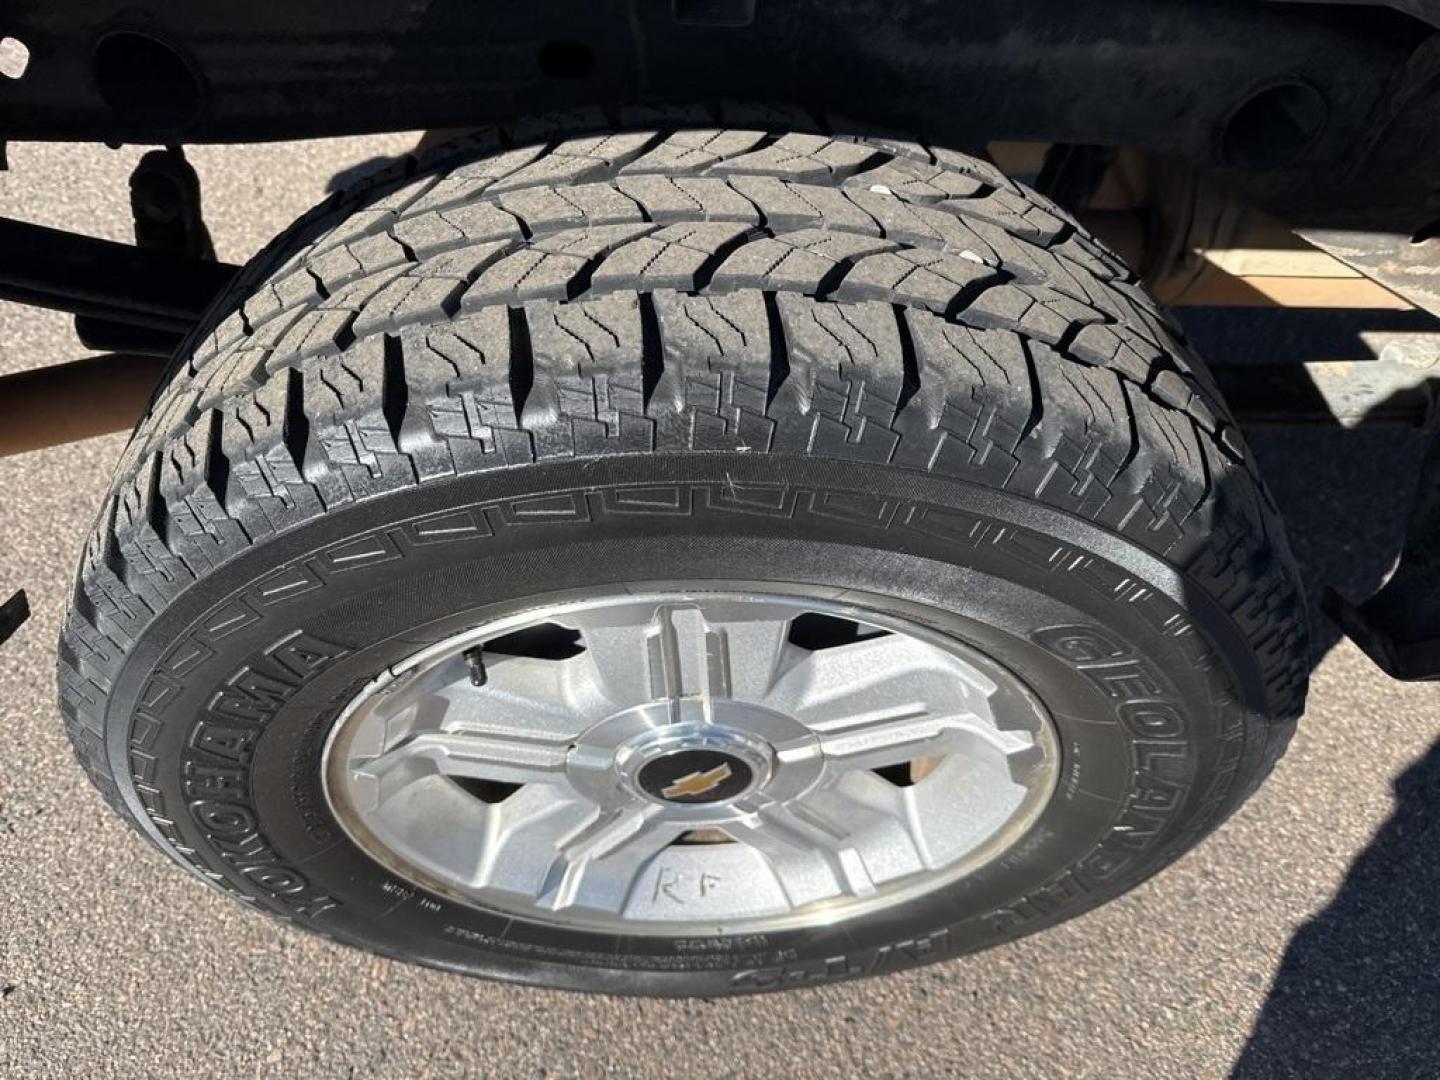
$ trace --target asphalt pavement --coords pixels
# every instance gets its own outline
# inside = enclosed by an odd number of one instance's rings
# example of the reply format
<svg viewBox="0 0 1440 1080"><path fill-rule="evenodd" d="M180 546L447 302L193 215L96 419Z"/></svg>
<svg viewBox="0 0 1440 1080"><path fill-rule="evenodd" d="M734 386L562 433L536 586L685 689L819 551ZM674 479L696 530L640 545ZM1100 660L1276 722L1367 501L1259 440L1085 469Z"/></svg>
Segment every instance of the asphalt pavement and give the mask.
<svg viewBox="0 0 1440 1080"><path fill-rule="evenodd" d="M73 761L55 707L54 650L75 561L124 437L112 436L0 461L0 590L28 588L36 616L0 653L0 1075L19 1077L675 1076L680 1077L936 1076L1011 1077L1428 1077L1440 1075L1440 705L1435 687L1391 683L1352 646L1326 635L1306 717L1288 755L1256 798L1200 848L1126 898L1059 928L985 954L883 979L767 997L712 1002L624 1000L504 987L382 960L274 925L190 880L110 814ZM1260 432L1252 438L1287 514L1307 575L1358 596L1381 580L1397 550L1408 495L1403 478L1421 448L1415 435L1310 429ZM239 262L320 197L335 174L406 147L408 136L193 150L220 258ZM9 173L0 173L0 214L129 240L126 177L140 150L12 145ZM0 374L82 356L65 316L0 304Z"/></svg>

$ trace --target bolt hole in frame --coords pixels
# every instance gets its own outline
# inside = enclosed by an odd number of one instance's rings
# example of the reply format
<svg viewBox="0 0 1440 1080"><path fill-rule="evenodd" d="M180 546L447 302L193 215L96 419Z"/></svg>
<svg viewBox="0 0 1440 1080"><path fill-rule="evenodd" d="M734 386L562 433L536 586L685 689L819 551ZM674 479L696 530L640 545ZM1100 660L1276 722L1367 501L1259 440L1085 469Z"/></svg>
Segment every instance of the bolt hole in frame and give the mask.
<svg viewBox="0 0 1440 1080"><path fill-rule="evenodd" d="M0 76L13 80L18 80L24 77L29 67L31 57L29 48L19 39L8 36L0 37Z"/></svg>

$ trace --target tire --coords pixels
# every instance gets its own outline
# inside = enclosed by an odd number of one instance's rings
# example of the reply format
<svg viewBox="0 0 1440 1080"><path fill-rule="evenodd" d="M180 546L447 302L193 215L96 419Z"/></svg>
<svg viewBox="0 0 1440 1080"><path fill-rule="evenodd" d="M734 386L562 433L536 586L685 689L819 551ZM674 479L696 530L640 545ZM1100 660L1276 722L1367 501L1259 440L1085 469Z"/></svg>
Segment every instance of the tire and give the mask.
<svg viewBox="0 0 1440 1080"><path fill-rule="evenodd" d="M80 761L116 811L195 875L258 909L354 946L454 971L550 986L623 993L715 995L781 988L889 971L977 950L1059 922L1132 888L1184 852L1235 809L1275 763L1302 708L1309 661L1303 597L1275 509L1206 371L1129 270L1061 211L975 158L914 143L810 134L804 117L730 111L571 117L478 135L377 176L307 215L250 263L186 345L126 451L83 561L59 653L62 709ZM758 580L771 592L862 597L879 622L902 616L983 654L1025 686L1054 723L1056 783L1039 816L1005 852L955 881L880 909L758 933L656 934L547 925L465 902L379 865L339 822L322 783L321 762L335 720L370 682L431 644L508 611L588 590Z"/></svg>

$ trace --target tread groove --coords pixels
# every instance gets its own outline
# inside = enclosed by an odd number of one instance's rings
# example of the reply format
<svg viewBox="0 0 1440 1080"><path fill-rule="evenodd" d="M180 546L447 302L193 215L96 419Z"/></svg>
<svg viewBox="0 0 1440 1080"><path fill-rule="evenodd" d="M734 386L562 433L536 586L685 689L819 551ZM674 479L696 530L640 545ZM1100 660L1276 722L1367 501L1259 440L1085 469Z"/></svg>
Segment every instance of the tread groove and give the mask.
<svg viewBox="0 0 1440 1080"><path fill-rule="evenodd" d="M650 294L641 294L638 301L640 322L641 348L642 404L644 412L649 415L655 390L664 374L664 360L662 336L653 298Z"/></svg>
<svg viewBox="0 0 1440 1080"><path fill-rule="evenodd" d="M383 372L381 394L381 409L394 444L397 450L401 450L401 435L409 405L409 387L406 377L403 345L399 337L387 333L383 338Z"/></svg>
<svg viewBox="0 0 1440 1080"><path fill-rule="evenodd" d="M893 305L892 310L894 315L903 369L903 380L897 398L895 408L890 420L891 427L897 424L906 407L921 388L921 374L915 344L906 316L906 309L901 305Z"/></svg>
<svg viewBox="0 0 1440 1080"><path fill-rule="evenodd" d="M310 431L310 420L306 409L303 372L296 367L286 371L286 396L282 438L287 451L298 472L303 476L308 454Z"/></svg>
<svg viewBox="0 0 1440 1080"><path fill-rule="evenodd" d="M770 362L766 399L767 414L775 400L791 373L788 345L776 295L772 292L765 292L762 297L767 320Z"/></svg>
<svg viewBox="0 0 1440 1080"><path fill-rule="evenodd" d="M210 413L212 420L207 448L207 455L204 473L207 485L222 511L228 513L228 495L230 471L230 462L223 449L224 415L218 408Z"/></svg>
<svg viewBox="0 0 1440 1080"><path fill-rule="evenodd" d="M509 386L517 428L525 429L524 416L525 406L534 385L534 356L530 332L524 308L512 307L507 310L510 338Z"/></svg>

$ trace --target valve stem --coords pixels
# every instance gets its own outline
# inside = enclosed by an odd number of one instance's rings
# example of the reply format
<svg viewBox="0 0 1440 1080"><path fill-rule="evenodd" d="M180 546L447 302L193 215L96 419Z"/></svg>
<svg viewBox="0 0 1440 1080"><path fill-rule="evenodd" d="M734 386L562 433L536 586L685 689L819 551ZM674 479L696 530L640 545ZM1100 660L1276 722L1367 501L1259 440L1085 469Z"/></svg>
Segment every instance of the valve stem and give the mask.
<svg viewBox="0 0 1440 1080"><path fill-rule="evenodd" d="M483 644L470 649L463 653L471 684L476 687L484 687L488 680L488 674L484 663L483 654L484 648Z"/></svg>

